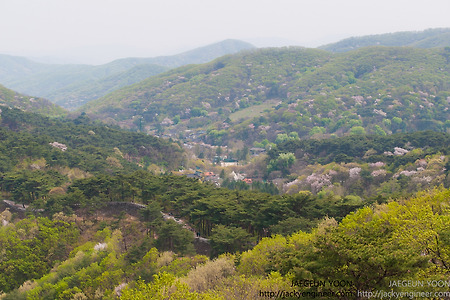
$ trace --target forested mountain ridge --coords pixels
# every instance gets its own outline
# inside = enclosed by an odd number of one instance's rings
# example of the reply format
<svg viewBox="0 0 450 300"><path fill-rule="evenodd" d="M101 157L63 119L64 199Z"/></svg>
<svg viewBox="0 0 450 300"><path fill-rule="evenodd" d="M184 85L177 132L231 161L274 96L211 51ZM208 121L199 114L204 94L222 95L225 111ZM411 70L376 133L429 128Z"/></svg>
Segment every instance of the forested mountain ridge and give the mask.
<svg viewBox="0 0 450 300"><path fill-rule="evenodd" d="M142 128L158 134L177 132L178 135L197 130L205 141L217 145L225 145L231 141L242 140L249 146L266 138L272 143L279 133L296 133L300 137L342 135L353 133L370 133L381 134L417 130L433 130L442 131L449 127L450 85L450 48L426 49L391 47L370 47L335 55L318 49L292 48L261 49L225 56L206 64L182 67L148 79L110 94L88 104L80 110L98 118L129 128Z"/></svg>
<svg viewBox="0 0 450 300"><path fill-rule="evenodd" d="M0 84L0 105L6 107L11 107L18 108L25 111L38 113L49 116L61 116L67 114L65 110L57 105L45 99L28 96L21 94L6 88Z"/></svg>
<svg viewBox="0 0 450 300"><path fill-rule="evenodd" d="M348 38L337 42L317 47L321 49L333 52L344 52L363 47L374 46L403 46L425 48L446 47L450 46L450 28L439 28L435 29L430 29L422 31L417 31L397 32L391 33Z"/></svg>
<svg viewBox="0 0 450 300"><path fill-rule="evenodd" d="M167 70L171 68L194 63L204 63L226 54L235 53L241 50L253 48L251 44L235 40L227 40L221 42L191 50L177 55L148 58L131 58L119 59L103 65L94 66L90 65L65 65L37 63L26 58L7 55L0 55L0 83L17 91L46 98L64 107L73 109L89 101L100 97L115 89L134 83Z"/></svg>

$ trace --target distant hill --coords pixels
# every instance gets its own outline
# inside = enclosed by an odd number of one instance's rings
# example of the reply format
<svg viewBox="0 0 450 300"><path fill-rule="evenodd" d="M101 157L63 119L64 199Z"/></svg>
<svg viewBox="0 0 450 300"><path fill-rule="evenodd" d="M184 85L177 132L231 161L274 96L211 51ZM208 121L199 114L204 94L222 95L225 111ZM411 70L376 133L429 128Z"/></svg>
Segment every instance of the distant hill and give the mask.
<svg viewBox="0 0 450 300"><path fill-rule="evenodd" d="M0 82L4 84L11 80L22 78L35 74L47 71L58 67L55 65L49 65L38 63L24 57L20 57L8 55L0 54Z"/></svg>
<svg viewBox="0 0 450 300"><path fill-rule="evenodd" d="M153 64L139 64L125 71L120 72L94 80L77 81L53 92L48 94L48 98L53 100L56 103L69 109L73 109L78 107L85 103L125 86L130 85L168 70L169 68Z"/></svg>
<svg viewBox="0 0 450 300"><path fill-rule="evenodd" d="M107 64L97 66L85 65L61 65L37 63L25 58L6 55L0 55L0 83L19 92L46 98L67 108L74 108L124 86L138 82L146 78L160 73L172 68L188 64L204 63L221 56L254 47L250 44L235 40L228 40L176 55L152 58L129 58L116 60Z"/></svg>
<svg viewBox="0 0 450 300"><path fill-rule="evenodd" d="M18 108L25 111L39 113L48 116L61 116L67 113L64 109L53 103L45 99L28 96L18 93L12 90L8 89L1 85L0 86L0 106L2 106Z"/></svg>
<svg viewBox="0 0 450 300"><path fill-rule="evenodd" d="M401 32L355 37L348 38L335 43L328 44L318 48L320 49L335 52L343 52L352 50L363 47L374 46L406 46L424 48L445 47L450 45L450 28L439 28L437 29L430 29L423 31L417 31Z"/></svg>
<svg viewBox="0 0 450 300"><path fill-rule="evenodd" d="M135 64L154 64L171 68L174 68L190 64L199 64L208 62L223 55L232 54L245 50L255 48L252 44L238 40L229 39L216 43L171 56L162 56L151 58L128 58L116 60L115 63L129 63L133 62Z"/></svg>
<svg viewBox="0 0 450 300"><path fill-rule="evenodd" d="M450 127L450 51L446 49L428 49L393 47L371 47L334 55L320 49L289 48L262 49L225 56L206 64L182 67L147 79L137 84L122 89L89 103L80 109L90 115L128 128L141 129L155 134L196 139L223 146L238 139L249 145L267 139L273 143L279 134L296 132L301 138L313 136L347 135L360 132L381 134L420 130L444 131Z"/></svg>

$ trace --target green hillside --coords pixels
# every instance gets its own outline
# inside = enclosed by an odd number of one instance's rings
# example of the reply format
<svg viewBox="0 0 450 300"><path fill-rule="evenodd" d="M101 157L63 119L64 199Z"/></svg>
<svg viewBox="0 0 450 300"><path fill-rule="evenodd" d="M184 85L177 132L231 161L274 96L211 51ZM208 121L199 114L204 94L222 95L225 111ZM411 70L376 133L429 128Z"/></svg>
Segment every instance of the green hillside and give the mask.
<svg viewBox="0 0 450 300"><path fill-rule="evenodd" d="M322 50L298 48L262 49L222 57L206 64L187 66L173 70L122 89L92 102L80 109L93 117L105 120L129 128L139 128L157 134L190 139L196 131L195 139L218 145L226 145L236 141L242 141L248 146L266 139L273 143L279 134L296 133L300 138L338 136L359 133L385 134L418 130L446 131L449 127L450 67L450 48L425 49L390 47L370 47L339 54L333 54Z"/></svg>
<svg viewBox="0 0 450 300"><path fill-rule="evenodd" d="M18 108L25 111L38 113L49 116L61 116L67 113L64 109L53 103L45 99L28 96L21 94L6 88L0 84L0 106Z"/></svg>
<svg viewBox="0 0 450 300"><path fill-rule="evenodd" d="M437 29L430 29L423 31L397 32L393 33L373 35L357 37L352 37L335 43L329 44L319 47L321 49L334 52L344 52L363 47L374 46L403 46L425 48L446 47L450 46L450 28L439 28Z"/></svg>
<svg viewBox="0 0 450 300"><path fill-rule="evenodd" d="M0 55L0 83L19 92L46 98L66 108L74 108L122 87L142 80L171 68L194 63L204 63L226 54L235 53L244 49L254 48L251 44L235 40L227 40L218 43L195 49L176 55L151 58L131 58L119 59L103 65L94 66L90 65L58 65L37 63L22 57Z"/></svg>

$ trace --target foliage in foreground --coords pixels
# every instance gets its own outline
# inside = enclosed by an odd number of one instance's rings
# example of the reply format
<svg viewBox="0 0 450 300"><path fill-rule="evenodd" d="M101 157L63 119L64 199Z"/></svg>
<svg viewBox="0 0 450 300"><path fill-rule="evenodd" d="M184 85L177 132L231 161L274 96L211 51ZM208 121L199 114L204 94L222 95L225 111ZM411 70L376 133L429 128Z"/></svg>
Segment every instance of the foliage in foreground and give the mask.
<svg viewBox="0 0 450 300"><path fill-rule="evenodd" d="M400 286L387 287L391 281L423 281L426 285L413 290L428 292L445 291L437 286L427 287L426 282L446 282L450 273L450 209L449 205L450 191L441 188L421 193L411 199L399 199L390 203L366 207L350 214L339 223L332 219L326 219L309 234L301 231L286 237L279 235L262 239L254 248L245 252L219 256L215 259L197 256L191 258L177 256L170 252L161 252L152 247L139 261L131 263L126 259L127 251L122 247L123 239L120 230L112 231L108 229L98 232L92 240L74 249L67 260L55 265L49 273L41 278L26 282L19 288L4 296L4 299L226 299L254 299L269 291L281 290L321 295L335 293L342 299L356 299L358 290L373 291L379 289L408 292L413 292L410 287ZM304 285L305 280L324 283L324 285Z"/></svg>

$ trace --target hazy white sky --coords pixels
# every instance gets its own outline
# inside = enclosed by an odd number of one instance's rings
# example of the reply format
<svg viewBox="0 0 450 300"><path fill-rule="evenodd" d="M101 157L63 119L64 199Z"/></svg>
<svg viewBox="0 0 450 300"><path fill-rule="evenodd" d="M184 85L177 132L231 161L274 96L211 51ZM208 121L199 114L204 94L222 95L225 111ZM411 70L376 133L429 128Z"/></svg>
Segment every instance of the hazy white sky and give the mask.
<svg viewBox="0 0 450 300"><path fill-rule="evenodd" d="M314 47L347 37L401 31L421 30L440 27L450 27L450 0L183 0L0 0L0 53L5 54L32 56L54 56L77 59L89 63L103 63L119 57L170 55L230 38L249 41L258 46L268 46L267 38L277 38L278 42L272 46L287 44Z"/></svg>

